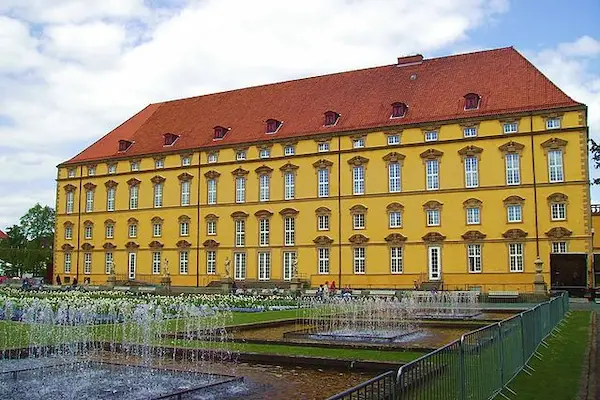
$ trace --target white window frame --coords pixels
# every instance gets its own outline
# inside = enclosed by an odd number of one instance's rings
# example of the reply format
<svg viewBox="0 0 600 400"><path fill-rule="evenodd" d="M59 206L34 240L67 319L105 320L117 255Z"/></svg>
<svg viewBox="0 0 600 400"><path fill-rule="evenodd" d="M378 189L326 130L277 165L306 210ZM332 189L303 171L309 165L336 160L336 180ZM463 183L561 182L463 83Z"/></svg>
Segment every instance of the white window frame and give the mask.
<svg viewBox="0 0 600 400"><path fill-rule="evenodd" d="M207 235L212 236L216 235L217 233L217 221L215 220L208 220L207 222L207 226L206 231L207 229Z"/></svg>
<svg viewBox="0 0 600 400"><path fill-rule="evenodd" d="M67 170L67 177L70 178L75 178L76 176L76 170L73 168Z"/></svg>
<svg viewBox="0 0 600 400"><path fill-rule="evenodd" d="M258 281L266 281L270 280L271 262L271 253L269 252L260 251L258 254Z"/></svg>
<svg viewBox="0 0 600 400"><path fill-rule="evenodd" d="M366 247L353 247L353 268L354 274L366 274Z"/></svg>
<svg viewBox="0 0 600 400"><path fill-rule="evenodd" d="M137 254L134 252L129 252L128 255L128 279L130 280L135 279L136 275L137 263Z"/></svg>
<svg viewBox="0 0 600 400"><path fill-rule="evenodd" d="M108 167L108 174L115 174L117 171L117 165L115 164L109 164Z"/></svg>
<svg viewBox="0 0 600 400"><path fill-rule="evenodd" d="M108 239L113 239L114 237L114 224L110 223L105 225L105 238Z"/></svg>
<svg viewBox="0 0 600 400"><path fill-rule="evenodd" d="M218 161L218 157L216 153L209 153L207 156L207 163L216 163Z"/></svg>
<svg viewBox="0 0 600 400"><path fill-rule="evenodd" d="M563 164L564 166L563 157L563 151L559 149L560 150L550 150L547 155L548 159L548 174L550 183L558 183L564 181L564 173Z"/></svg>
<svg viewBox="0 0 600 400"><path fill-rule="evenodd" d="M70 214L74 212L74 193L73 191L70 191L66 192L66 203L65 207L67 215L68 214Z"/></svg>
<svg viewBox="0 0 600 400"><path fill-rule="evenodd" d="M179 252L179 272L181 275L185 275L189 274L189 251L185 250Z"/></svg>
<svg viewBox="0 0 600 400"><path fill-rule="evenodd" d="M478 158L474 156L464 157L465 188L475 188L479 187L478 162Z"/></svg>
<svg viewBox="0 0 600 400"><path fill-rule="evenodd" d="M561 119L557 117L555 118L550 118L546 119L546 128L547 130L556 129L560 129L561 127Z"/></svg>
<svg viewBox="0 0 600 400"><path fill-rule="evenodd" d="M247 261L245 252L234 252L234 280L245 280L246 278Z"/></svg>
<svg viewBox="0 0 600 400"><path fill-rule="evenodd" d="M295 225L296 220L295 217L289 216L284 218L284 245L287 246L294 246L295 244L295 238L296 234L295 229Z"/></svg>
<svg viewBox="0 0 600 400"><path fill-rule="evenodd" d="M516 122L512 122L508 123L504 123L503 126L503 132L504 134L508 134L517 133L518 131L518 123Z"/></svg>
<svg viewBox="0 0 600 400"><path fill-rule="evenodd" d="M426 131L425 134L425 142L431 142L438 141L438 131L432 130L434 131Z"/></svg>
<svg viewBox="0 0 600 400"><path fill-rule="evenodd" d="M270 199L270 175L266 174L262 174L260 175L259 176L259 201L263 202L265 201L269 201Z"/></svg>
<svg viewBox="0 0 600 400"><path fill-rule="evenodd" d="M189 236L190 223L187 221L183 221L181 222L180 223L180 236L186 237Z"/></svg>
<svg viewBox="0 0 600 400"><path fill-rule="evenodd" d="M463 134L465 138L468 138L477 137L477 127L466 127L464 128L463 129Z"/></svg>
<svg viewBox="0 0 600 400"><path fill-rule="evenodd" d="M152 236L155 237L161 237L162 235L162 224L160 223L154 223L152 229Z"/></svg>
<svg viewBox="0 0 600 400"><path fill-rule="evenodd" d="M131 172L135 172L139 171L139 162L135 161L132 161L130 164L130 170Z"/></svg>
<svg viewBox="0 0 600 400"><path fill-rule="evenodd" d="M294 260L298 257L295 251L284 251L282 256L283 258L283 278L286 282L287 281L291 280L293 272L293 264Z"/></svg>
<svg viewBox="0 0 600 400"><path fill-rule="evenodd" d="M317 147L318 152L329 152L330 150L330 146L329 142L320 142L322 143L318 143L318 149Z"/></svg>
<svg viewBox="0 0 600 400"><path fill-rule="evenodd" d="M90 252L85 252L84 255L84 274L88 275L91 274L92 260L92 253Z"/></svg>
<svg viewBox="0 0 600 400"><path fill-rule="evenodd" d="M330 196L329 183L329 169L327 168L320 168L318 171L318 197L321 198L325 198Z"/></svg>
<svg viewBox="0 0 600 400"><path fill-rule="evenodd" d="M181 206L189 206L191 202L191 181L187 180L181 182Z"/></svg>
<svg viewBox="0 0 600 400"><path fill-rule="evenodd" d="M555 254L563 254L568 252L568 248L567 243L566 241L559 241L555 242L551 242L551 252Z"/></svg>
<svg viewBox="0 0 600 400"><path fill-rule="evenodd" d="M364 213L357 213L353 215L353 229L356 230L362 230L366 228L366 217Z"/></svg>
<svg viewBox="0 0 600 400"><path fill-rule="evenodd" d="M566 220L566 204L562 202L558 203L551 203L551 220L554 221L562 221Z"/></svg>
<svg viewBox="0 0 600 400"><path fill-rule="evenodd" d="M86 190L86 212L88 212L89 213L94 211L94 190Z"/></svg>
<svg viewBox="0 0 600 400"><path fill-rule="evenodd" d="M365 139L363 138L356 138L358 139L353 139L353 140L352 144L354 149L360 148L364 148L365 146Z"/></svg>
<svg viewBox="0 0 600 400"><path fill-rule="evenodd" d="M400 136L398 135L388 135L387 138L387 144L390 145L399 145L400 143Z"/></svg>
<svg viewBox="0 0 600 400"><path fill-rule="evenodd" d="M213 205L217 203L217 183L216 179L209 179L207 182L207 202L209 205Z"/></svg>
<svg viewBox="0 0 600 400"><path fill-rule="evenodd" d="M389 228L401 228L402 226L402 213L399 211L390 211L388 214L389 224Z"/></svg>
<svg viewBox="0 0 600 400"><path fill-rule="evenodd" d="M439 209L434 209L430 210L426 210L426 214L427 224L428 227L436 226L440 226L441 222L441 213Z"/></svg>
<svg viewBox="0 0 600 400"><path fill-rule="evenodd" d="M361 166L353 166L353 195L365 195L365 168L362 164Z"/></svg>
<svg viewBox="0 0 600 400"><path fill-rule="evenodd" d="M186 167L191 165L191 157L189 156L185 156L181 158L181 160L182 166Z"/></svg>
<svg viewBox="0 0 600 400"><path fill-rule="evenodd" d="M520 174L520 155L517 153L507 153L505 156L506 180L506 185L521 185Z"/></svg>
<svg viewBox="0 0 600 400"><path fill-rule="evenodd" d="M96 168L91 166L87 168L87 175L90 176L95 176L96 174L95 175Z"/></svg>
<svg viewBox="0 0 600 400"><path fill-rule="evenodd" d="M240 151L237 151L236 154L236 159L237 161L241 161L246 160L246 151L242 151L244 150Z"/></svg>
<svg viewBox="0 0 600 400"><path fill-rule="evenodd" d="M107 190L107 211L111 212L115 210L116 187L109 187Z"/></svg>
<svg viewBox="0 0 600 400"><path fill-rule="evenodd" d="M521 204L509 204L507 207L507 221L510 223L521 223L522 221L522 212L523 212Z"/></svg>
<svg viewBox="0 0 600 400"><path fill-rule="evenodd" d="M317 248L318 254L318 273L321 274L329 274L330 264L330 248L326 247L319 247Z"/></svg>
<svg viewBox="0 0 600 400"><path fill-rule="evenodd" d="M390 270L392 274L403 274L403 247L399 246L390 247Z"/></svg>
<svg viewBox="0 0 600 400"><path fill-rule="evenodd" d="M153 251L152 254L152 275L156 275L161 273L161 256L162 256L160 251Z"/></svg>
<svg viewBox="0 0 600 400"><path fill-rule="evenodd" d="M244 203L245 203L246 199L246 178L244 177L236 177L236 197L235 199L237 204Z"/></svg>
<svg viewBox="0 0 600 400"><path fill-rule="evenodd" d="M467 244L468 270L469 273L482 273L482 248L481 244Z"/></svg>
<svg viewBox="0 0 600 400"><path fill-rule="evenodd" d="M439 160L435 159L436 160L427 160L425 164L426 170L426 190L439 190L440 186L439 181Z"/></svg>
<svg viewBox="0 0 600 400"><path fill-rule="evenodd" d="M401 187L401 167L400 163L396 162L388 163L388 191L391 193L396 193L401 192L402 188Z"/></svg>
<svg viewBox="0 0 600 400"><path fill-rule="evenodd" d="M139 187L138 185L134 185L129 187L129 209L132 210L137 209L139 205Z"/></svg>
<svg viewBox="0 0 600 400"><path fill-rule="evenodd" d="M72 225L68 225L66 226L65 227L65 240L71 240L73 236L73 227Z"/></svg>
<svg viewBox="0 0 600 400"><path fill-rule="evenodd" d="M111 270L114 264L114 254L111 252L106 252L105 255L105 274L107 274L107 275L111 273Z"/></svg>
<svg viewBox="0 0 600 400"><path fill-rule="evenodd" d="M318 220L318 230L321 231L328 231L330 230L329 215L325 214L317 216Z"/></svg>
<svg viewBox="0 0 600 400"><path fill-rule="evenodd" d="M508 248L509 246L509 266L510 272L523 272L524 268L524 243L509 243Z"/></svg>
<svg viewBox="0 0 600 400"><path fill-rule="evenodd" d="M287 156L291 156L295 155L296 151L295 150L295 146L293 145L288 145L284 146L284 155Z"/></svg>
<svg viewBox="0 0 600 400"><path fill-rule="evenodd" d="M295 198L295 173L293 172L286 172L284 175L284 199L286 200L290 200Z"/></svg>
<svg viewBox="0 0 600 400"><path fill-rule="evenodd" d="M266 159L270 158L270 149L268 148L261 148L259 151L259 158L262 159Z"/></svg>
<svg viewBox="0 0 600 400"><path fill-rule="evenodd" d="M84 239L89 240L91 240L93 237L93 225L89 224L86 224L84 227Z"/></svg>
<svg viewBox="0 0 600 400"><path fill-rule="evenodd" d="M161 208L163 205L163 194L164 190L163 183L158 183L154 185L153 194L154 192L154 200L153 204L154 208Z"/></svg>
<svg viewBox="0 0 600 400"><path fill-rule="evenodd" d="M239 220L235 220L235 247L244 247L245 245L245 220L241 219L237 219Z"/></svg>
<svg viewBox="0 0 600 400"><path fill-rule="evenodd" d="M477 225L481 224L481 211L480 207L467 207L466 210L466 221L467 225Z"/></svg>
<svg viewBox="0 0 600 400"><path fill-rule="evenodd" d="M65 252L64 255L64 273L66 274L70 274L71 272L72 257L72 253L68 252Z"/></svg>
<svg viewBox="0 0 600 400"><path fill-rule="evenodd" d="M261 218L259 221L259 246L269 246L270 242L270 220L267 218Z"/></svg>
<svg viewBox="0 0 600 400"><path fill-rule="evenodd" d="M137 224L129 224L128 227L128 237L131 238L136 238L137 236L137 228L138 228Z"/></svg>
<svg viewBox="0 0 600 400"><path fill-rule="evenodd" d="M165 164L164 159L162 158L155 160L155 169L160 169L164 168Z"/></svg>
<svg viewBox="0 0 600 400"><path fill-rule="evenodd" d="M212 275L216 274L216 251L214 250L207 250L206 253L206 270L208 275Z"/></svg>

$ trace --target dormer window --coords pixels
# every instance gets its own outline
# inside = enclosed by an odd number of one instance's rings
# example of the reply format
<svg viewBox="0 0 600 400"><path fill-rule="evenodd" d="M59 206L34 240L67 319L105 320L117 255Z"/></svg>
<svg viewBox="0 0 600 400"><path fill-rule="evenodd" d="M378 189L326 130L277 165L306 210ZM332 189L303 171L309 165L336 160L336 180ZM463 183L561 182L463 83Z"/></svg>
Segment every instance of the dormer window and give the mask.
<svg viewBox="0 0 600 400"><path fill-rule="evenodd" d="M266 121L266 133L276 133L282 124L282 122L277 120L271 119L270 119Z"/></svg>
<svg viewBox="0 0 600 400"><path fill-rule="evenodd" d="M174 144L177 140L179 137L179 135L174 134L170 133L166 133L165 135L164 133L164 146L170 146Z"/></svg>
<svg viewBox="0 0 600 400"><path fill-rule="evenodd" d="M215 126L214 129L214 140L220 140L224 138L229 129L221 126Z"/></svg>
<svg viewBox="0 0 600 400"><path fill-rule="evenodd" d="M464 96L465 100L465 105L464 109L467 110L474 110L479 108L480 98L481 97L477 94L473 93L470 93Z"/></svg>
<svg viewBox="0 0 600 400"><path fill-rule="evenodd" d="M393 103L392 106L392 113L390 118L401 118L405 116L407 109L407 105L404 103Z"/></svg>
<svg viewBox="0 0 600 400"><path fill-rule="evenodd" d="M327 126L332 126L336 124L339 118L340 114L337 113L332 111L327 111L324 115L325 119L324 120L324 125Z"/></svg>
<svg viewBox="0 0 600 400"><path fill-rule="evenodd" d="M240 150L236 152L236 160L239 161L246 160L246 151L244 150Z"/></svg>
<svg viewBox="0 0 600 400"><path fill-rule="evenodd" d="M128 149L133 143L132 141L124 140L119 140L119 150L117 151L122 152L127 151Z"/></svg>

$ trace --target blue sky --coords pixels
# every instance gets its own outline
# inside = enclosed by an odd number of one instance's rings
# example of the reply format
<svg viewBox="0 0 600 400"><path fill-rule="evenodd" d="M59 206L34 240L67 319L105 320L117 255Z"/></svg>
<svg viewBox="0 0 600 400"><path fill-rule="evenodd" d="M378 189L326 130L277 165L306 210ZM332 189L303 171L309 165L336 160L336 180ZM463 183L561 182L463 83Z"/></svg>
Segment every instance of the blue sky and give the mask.
<svg viewBox="0 0 600 400"><path fill-rule="evenodd" d="M56 164L71 157L149 103L253 85L320 74L393 63L398 55L421 53L428 57L513 45L573 98L589 105L589 124L592 137L600 139L600 4L597 0L520 0L306 0L300 3L272 0L123 0L112 2L101 0L2 0L0 7L0 147L0 230L14 223L35 202L54 206ZM600 203L600 189L592 188L592 199Z"/></svg>

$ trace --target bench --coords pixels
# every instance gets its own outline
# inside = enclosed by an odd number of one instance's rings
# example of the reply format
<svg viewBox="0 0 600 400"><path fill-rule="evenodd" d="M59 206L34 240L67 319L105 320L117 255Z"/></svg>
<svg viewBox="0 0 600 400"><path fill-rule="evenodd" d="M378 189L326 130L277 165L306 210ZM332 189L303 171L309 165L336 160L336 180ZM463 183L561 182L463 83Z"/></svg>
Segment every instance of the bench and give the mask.
<svg viewBox="0 0 600 400"><path fill-rule="evenodd" d="M394 296L396 295L396 291L394 290L370 290L369 293L372 296Z"/></svg>
<svg viewBox="0 0 600 400"><path fill-rule="evenodd" d="M154 292L156 291L156 287L142 286L140 287L138 287L138 292L147 292L145 293Z"/></svg>
<svg viewBox="0 0 600 400"><path fill-rule="evenodd" d="M489 291L488 294L488 298L493 299L518 299L520 295L518 291Z"/></svg>
<svg viewBox="0 0 600 400"><path fill-rule="evenodd" d="M114 285L113 290L120 291L130 291L131 289L131 287L127 286L115 286Z"/></svg>

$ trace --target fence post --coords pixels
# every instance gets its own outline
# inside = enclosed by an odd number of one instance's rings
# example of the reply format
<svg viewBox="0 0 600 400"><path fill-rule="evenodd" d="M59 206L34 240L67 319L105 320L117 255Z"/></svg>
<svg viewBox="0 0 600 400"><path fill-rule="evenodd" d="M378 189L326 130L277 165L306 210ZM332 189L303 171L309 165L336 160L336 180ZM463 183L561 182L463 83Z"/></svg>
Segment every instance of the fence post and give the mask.
<svg viewBox="0 0 600 400"><path fill-rule="evenodd" d="M460 392L460 400L466 400L466 375L465 371L464 348L464 341L465 337L464 333L461 337L459 344L459 362Z"/></svg>
<svg viewBox="0 0 600 400"><path fill-rule="evenodd" d="M501 389L504 385L505 381L505 377L504 350L504 337L501 322L498 322L499 333L500 353L500 373Z"/></svg>

